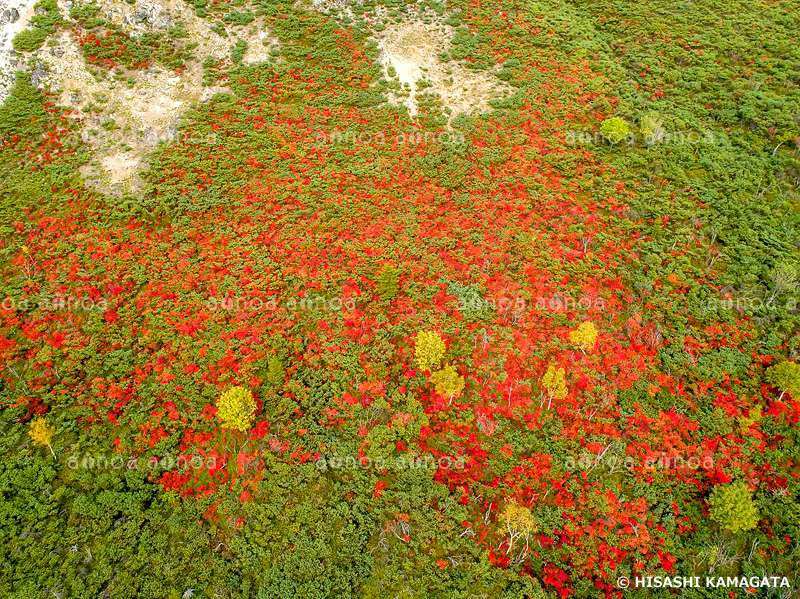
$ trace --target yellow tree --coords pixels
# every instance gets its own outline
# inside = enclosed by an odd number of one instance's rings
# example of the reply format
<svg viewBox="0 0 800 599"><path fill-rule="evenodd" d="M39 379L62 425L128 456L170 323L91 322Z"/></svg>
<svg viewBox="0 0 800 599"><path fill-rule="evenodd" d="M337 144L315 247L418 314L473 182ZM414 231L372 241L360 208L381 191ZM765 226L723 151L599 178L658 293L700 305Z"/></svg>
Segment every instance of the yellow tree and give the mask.
<svg viewBox="0 0 800 599"><path fill-rule="evenodd" d="M561 368L556 369L554 365L550 364L542 379L541 384L542 388L547 392L548 400L548 404L547 408L549 410L553 399L559 400L567 397L567 390L565 378L565 370ZM539 406L541 407L543 403L543 399Z"/></svg>
<svg viewBox="0 0 800 599"><path fill-rule="evenodd" d="M453 398L460 395L464 388L465 384L464 378L458 375L456 369L451 365L446 365L444 368L432 374L431 379L434 383L436 391L440 394L449 397L449 404L452 403Z"/></svg>
<svg viewBox="0 0 800 599"><path fill-rule="evenodd" d="M587 321L580 324L578 328L569 334L570 341L574 344L585 354L587 350L591 349L595 344L598 335L598 331L595 325L591 321Z"/></svg>
<svg viewBox="0 0 800 599"><path fill-rule="evenodd" d="M55 429L47 423L44 419L39 418L31 421L28 433L35 445L40 445L47 446L55 459L56 456L51 445L51 440L54 433Z"/></svg>
<svg viewBox="0 0 800 599"><path fill-rule="evenodd" d="M530 535L536 531L537 527L535 519L529 509L523 506L518 505L516 501L511 498L504 506L500 514L500 521L504 526L509 537L509 543L505 554L508 555L512 550L515 542L520 538L524 538L525 542L525 547L522 557L523 560L529 549L529 541Z"/></svg>
<svg viewBox="0 0 800 599"><path fill-rule="evenodd" d="M793 362L786 361L772 366L766 370L766 378L769 383L782 391L779 400L783 398L784 394L787 392L791 395L793 399L800 399L800 365Z"/></svg>
<svg viewBox="0 0 800 599"><path fill-rule="evenodd" d="M245 431L249 427L256 410L256 403L250 390L240 386L236 386L224 393L217 401L218 417L222 422L222 427L240 431Z"/></svg>
<svg viewBox="0 0 800 599"><path fill-rule="evenodd" d="M423 370L431 371L437 368L441 362L446 348L445 343L440 334L436 331L419 331L416 337L415 344L415 356L418 366Z"/></svg>

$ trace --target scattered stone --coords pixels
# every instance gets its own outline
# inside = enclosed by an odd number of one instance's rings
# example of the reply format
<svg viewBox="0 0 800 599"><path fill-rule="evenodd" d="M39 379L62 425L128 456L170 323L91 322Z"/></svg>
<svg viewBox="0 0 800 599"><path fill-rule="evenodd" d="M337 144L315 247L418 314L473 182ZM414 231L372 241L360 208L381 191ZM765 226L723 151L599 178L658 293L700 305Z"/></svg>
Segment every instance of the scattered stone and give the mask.
<svg viewBox="0 0 800 599"><path fill-rule="evenodd" d="M49 74L44 64L37 62L34 69L31 74L30 78L30 82L33 87L38 88L43 87L43 86L48 75Z"/></svg>
<svg viewBox="0 0 800 599"><path fill-rule="evenodd" d="M19 18L19 11L15 8L11 8L6 10L2 12L2 20L9 23L15 23Z"/></svg>
<svg viewBox="0 0 800 599"><path fill-rule="evenodd" d="M173 24L173 22L169 15L164 14L151 19L151 22L154 28L159 29L169 29Z"/></svg>

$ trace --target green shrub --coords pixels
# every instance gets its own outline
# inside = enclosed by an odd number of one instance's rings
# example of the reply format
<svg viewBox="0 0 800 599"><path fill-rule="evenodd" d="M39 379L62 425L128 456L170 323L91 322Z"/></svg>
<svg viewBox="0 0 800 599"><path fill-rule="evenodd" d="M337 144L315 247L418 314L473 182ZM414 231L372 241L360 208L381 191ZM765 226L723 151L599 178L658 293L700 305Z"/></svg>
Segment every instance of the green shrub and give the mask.
<svg viewBox="0 0 800 599"><path fill-rule="evenodd" d="M35 9L43 9L46 13L34 15L31 20L30 28L22 31L13 38L12 43L15 51L22 52L32 52L39 49L47 38L55 32L58 25L62 23L58 7L55 0L42 0L35 5Z"/></svg>
<svg viewBox="0 0 800 599"><path fill-rule="evenodd" d="M236 40L236 42L231 51L231 59L234 64L238 64L242 61L243 57L246 52L248 45L246 41L242 39Z"/></svg>
<svg viewBox="0 0 800 599"><path fill-rule="evenodd" d="M269 383L276 384L283 381L285 369L283 362L278 356L271 356L268 362L266 379Z"/></svg>
<svg viewBox="0 0 800 599"><path fill-rule="evenodd" d="M739 481L728 484L715 486L709 497L710 513L711 519L717 522L724 528L734 533L753 529L757 526L759 517L758 511L752 499L750 491L744 482Z"/></svg>
<svg viewBox="0 0 800 599"><path fill-rule="evenodd" d="M629 132L629 125L623 118L614 116L604 120L601 126L601 131L605 139L606 139L612 144L616 144L625 139Z"/></svg>
<svg viewBox="0 0 800 599"><path fill-rule="evenodd" d="M387 300L395 298L399 291L399 271L393 267L387 266L381 270L377 278L376 283L377 292L380 297Z"/></svg>

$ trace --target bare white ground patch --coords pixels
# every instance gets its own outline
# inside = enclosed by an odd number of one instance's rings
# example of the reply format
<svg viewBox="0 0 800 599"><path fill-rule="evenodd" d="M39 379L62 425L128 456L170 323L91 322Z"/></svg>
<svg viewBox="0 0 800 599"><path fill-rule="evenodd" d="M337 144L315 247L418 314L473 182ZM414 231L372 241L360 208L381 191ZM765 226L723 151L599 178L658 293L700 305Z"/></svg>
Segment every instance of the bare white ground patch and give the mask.
<svg viewBox="0 0 800 599"><path fill-rule="evenodd" d="M207 100L216 93L227 91L224 87L204 85L201 62L210 56L221 62L230 61L232 48L239 38L247 41L247 50L243 58L245 64L266 61L277 43L260 20L244 27L229 28L227 37L220 36L182 0L140 1L133 5L121 0L98 0L102 17L117 24L129 35L135 37L147 31L166 31L178 24L189 34L184 40L198 44L193 51L196 59L188 62L185 70L178 73L154 66L142 71L127 71L123 80L102 69L87 67L73 32L62 29L37 52L12 57L19 63L10 66L22 69L31 57L36 67L30 76L32 84L56 94L58 103L75 109L82 128L80 135L93 151L93 161L81 170L89 185L114 195L140 190L143 183L140 174L146 165L148 156L161 143L177 140L180 135L176 127L181 115L193 104ZM28 13L15 21L16 31L23 29L32 15L34 0L0 0L0 2L29 2ZM68 21L72 0L57 0L62 17ZM12 67L9 85L14 80ZM3 64L4 53L0 58L0 68Z"/></svg>
<svg viewBox="0 0 800 599"><path fill-rule="evenodd" d="M392 78L392 70L402 87L401 92L393 94L392 101L405 104L411 116L416 115L418 110L416 96L423 91L436 93L440 98L443 104L451 109L453 114L482 112L490 109L489 101L510 94L510 88L490 73L469 70L457 61L441 62L439 55L449 50L453 32L453 27L438 23L413 22L406 24L387 24L385 31L375 34L381 51L380 56L387 77Z"/></svg>
<svg viewBox="0 0 800 599"><path fill-rule="evenodd" d="M248 28L248 35L244 36L240 36L247 42L248 46L242 60L246 64L254 64L268 60L270 56L271 51L279 45L279 41L274 37L270 35L266 27L257 27L255 32L249 33L253 30Z"/></svg>
<svg viewBox="0 0 800 599"><path fill-rule="evenodd" d="M24 67L25 63L24 58L13 50L12 41L16 34L26 28L34 13L34 7L36 0L0 0L0 102L4 101L8 94L13 83L15 71Z"/></svg>
<svg viewBox="0 0 800 599"><path fill-rule="evenodd" d="M51 91L57 94L59 103L76 109L81 119L83 140L94 150L96 161L84 168L83 174L89 178L88 183L106 192L115 194L138 189L142 183L137 173L145 163L147 154L153 151L159 143L176 139L177 133L175 126L181 113L190 105L208 98L223 89L203 86L201 67L193 63L182 74L151 68L136 75L131 86L104 73L97 77L89 72L73 35L65 31L57 36L58 54L40 53L38 57L47 72L46 81ZM87 107L93 108L88 112L82 112Z"/></svg>

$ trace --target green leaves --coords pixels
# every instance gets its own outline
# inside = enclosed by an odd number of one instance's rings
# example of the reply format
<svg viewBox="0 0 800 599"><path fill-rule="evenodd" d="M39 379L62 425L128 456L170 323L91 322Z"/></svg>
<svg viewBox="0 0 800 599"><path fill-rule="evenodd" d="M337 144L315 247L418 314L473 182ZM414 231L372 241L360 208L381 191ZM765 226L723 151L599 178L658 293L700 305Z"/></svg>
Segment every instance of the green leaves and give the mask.
<svg viewBox="0 0 800 599"><path fill-rule="evenodd" d="M19 52L32 52L40 48L46 39L55 32L57 27L63 23L56 0L41 0L35 4L36 13L31 19L29 28L22 30L13 38L12 43L15 50Z"/></svg>
<svg viewBox="0 0 800 599"><path fill-rule="evenodd" d="M391 266L385 266L380 272L376 280L376 290L379 296L385 300L390 300L397 296L399 289L399 278L400 274L398 270Z"/></svg>
<svg viewBox="0 0 800 599"><path fill-rule="evenodd" d="M800 365L794 362L784 361L767 369L766 374L767 381L781 391L781 399L787 391L794 400L800 399Z"/></svg>
<svg viewBox="0 0 800 599"><path fill-rule="evenodd" d="M750 530L757 526L759 519L758 511L752 499L751 493L744 482L738 481L728 484L719 484L714 487L709 497L710 517L724 528L734 533Z"/></svg>

